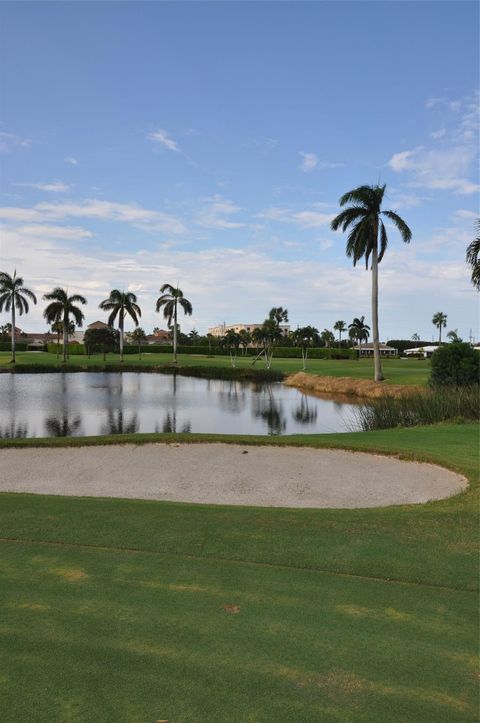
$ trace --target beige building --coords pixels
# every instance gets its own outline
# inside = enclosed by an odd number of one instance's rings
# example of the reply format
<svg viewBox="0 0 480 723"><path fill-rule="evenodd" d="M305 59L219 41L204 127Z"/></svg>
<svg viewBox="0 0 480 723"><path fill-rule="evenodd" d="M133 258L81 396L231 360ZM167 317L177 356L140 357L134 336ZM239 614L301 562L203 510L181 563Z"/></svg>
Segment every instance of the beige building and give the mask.
<svg viewBox="0 0 480 723"><path fill-rule="evenodd" d="M215 337L223 337L227 331L232 330L238 333L243 330L251 333L257 328L261 328L264 324L252 323L240 323L228 325L224 323L217 326L208 328L208 333ZM280 325L283 334L286 336L290 333L290 325Z"/></svg>

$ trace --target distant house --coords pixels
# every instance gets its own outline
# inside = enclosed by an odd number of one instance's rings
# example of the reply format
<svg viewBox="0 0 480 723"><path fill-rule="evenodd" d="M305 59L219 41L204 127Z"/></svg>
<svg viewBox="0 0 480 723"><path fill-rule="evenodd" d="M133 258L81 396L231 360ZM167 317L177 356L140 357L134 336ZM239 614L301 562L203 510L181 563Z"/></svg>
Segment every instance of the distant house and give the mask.
<svg viewBox="0 0 480 723"><path fill-rule="evenodd" d="M252 323L237 323L228 325L224 323L207 329L209 334L215 337L221 337L225 336L226 332L232 330L237 333L243 331L252 332L258 328L262 328L264 324ZM280 324L279 327L284 336L288 336L290 333L290 326L286 324Z"/></svg>
<svg viewBox="0 0 480 723"><path fill-rule="evenodd" d="M87 329L105 329L109 328L107 323L103 322L103 321L98 320L94 322L88 325L87 324Z"/></svg>
<svg viewBox="0 0 480 723"><path fill-rule="evenodd" d="M146 336L146 343L150 345L167 345L171 344L171 332L164 330L158 330L152 334Z"/></svg>
<svg viewBox="0 0 480 723"><path fill-rule="evenodd" d="M366 343L364 344L359 344L354 348L359 351L360 357L368 357L373 356L374 352L374 343ZM380 356L392 357L398 355L398 350L384 343L379 343Z"/></svg>
<svg viewBox="0 0 480 723"><path fill-rule="evenodd" d="M429 345L424 347L413 348L405 350L404 354L407 356L422 356L425 358L430 358L433 354L439 347L438 345Z"/></svg>

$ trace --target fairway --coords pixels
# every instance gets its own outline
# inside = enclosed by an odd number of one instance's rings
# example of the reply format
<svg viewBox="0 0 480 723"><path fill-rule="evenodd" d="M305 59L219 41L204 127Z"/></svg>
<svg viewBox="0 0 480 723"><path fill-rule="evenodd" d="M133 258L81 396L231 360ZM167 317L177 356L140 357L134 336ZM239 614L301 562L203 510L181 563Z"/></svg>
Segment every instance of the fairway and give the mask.
<svg viewBox="0 0 480 723"><path fill-rule="evenodd" d="M385 384L402 384L423 385L427 383L430 372L430 360L398 359L382 359ZM307 362L307 373L328 376L346 376L365 379L373 379L373 363L372 359L344 360L312 359ZM135 354L125 355L123 364L126 370L131 366L148 368L170 364L172 360L172 354L155 354L143 353L141 359ZM230 357L226 356L209 357L204 355L180 354L178 358L178 366L231 367ZM83 355L71 355L66 367L95 367L108 369L109 364L120 364L119 355L109 354L105 363L102 355L94 355L90 357ZM61 369L62 365L55 354L36 352L17 352L17 366L30 365L41 366L54 365ZM273 358L271 368L286 374L292 374L302 371L302 359ZM0 352L0 368L11 370L13 365L10 364L11 354L7 352ZM251 367L252 357L237 356L237 369ZM255 369L264 369L264 363L260 359L255 365Z"/></svg>
<svg viewBox="0 0 480 723"><path fill-rule="evenodd" d="M125 500L2 494L0 498L2 642L0 662L1 705L9 720L118 722L279 721L476 721L477 499L477 425L440 426L369 433L297 438L299 444L401 453L404 457L441 463L469 477L471 488L451 499L423 505L361 510L301 510L230 507Z"/></svg>

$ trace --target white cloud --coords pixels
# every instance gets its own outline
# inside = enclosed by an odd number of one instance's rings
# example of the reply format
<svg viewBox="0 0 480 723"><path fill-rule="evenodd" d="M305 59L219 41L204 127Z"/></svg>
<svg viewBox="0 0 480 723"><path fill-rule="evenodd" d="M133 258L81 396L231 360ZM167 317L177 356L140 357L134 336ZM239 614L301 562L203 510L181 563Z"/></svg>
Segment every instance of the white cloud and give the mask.
<svg viewBox="0 0 480 723"><path fill-rule="evenodd" d="M443 138L446 134L446 128L442 128L438 130L430 133L430 137L435 140L437 140Z"/></svg>
<svg viewBox="0 0 480 723"><path fill-rule="evenodd" d="M426 108L430 109L441 104L445 102L446 99L443 97L432 97L428 99L427 100L425 104Z"/></svg>
<svg viewBox="0 0 480 723"><path fill-rule="evenodd" d="M0 131L0 152L7 152L15 147L21 147L26 148L31 145L31 140L27 138L21 138L15 134L2 131Z"/></svg>
<svg viewBox="0 0 480 723"><path fill-rule="evenodd" d="M162 146L168 150L176 152L180 152L180 149L176 141L173 140L164 129L159 128L155 131L153 131L147 134L148 139L154 142L154 144Z"/></svg>
<svg viewBox="0 0 480 723"><path fill-rule="evenodd" d="M459 194L468 194L476 192L479 188L478 184L472 182L466 177L472 165L476 155L475 148L466 145L446 148L429 150L422 147L394 154L387 164L396 172L411 171L413 180L408 184L412 186L443 190L449 190Z"/></svg>
<svg viewBox="0 0 480 723"><path fill-rule="evenodd" d="M271 207L258 214L259 218L278 222L294 224L303 228L316 228L329 225L336 214L330 214L319 212L314 210L294 211L288 208L275 207Z"/></svg>
<svg viewBox="0 0 480 723"><path fill-rule="evenodd" d="M454 213L454 217L460 219L460 220L475 221L478 219L480 213L469 210L463 209L459 209Z"/></svg>
<svg viewBox="0 0 480 723"><path fill-rule="evenodd" d="M28 222L43 222L58 221L68 218L86 218L127 223L151 231L160 231L171 234L178 234L186 232L186 227L179 219L159 211L148 209L135 204L113 202L95 199L91 199L78 203L58 202L54 203L48 202L38 203L31 208L11 207L0 208L0 218L7 221Z"/></svg>
<svg viewBox="0 0 480 723"><path fill-rule="evenodd" d="M78 161L75 157L69 156L68 156L64 158L64 162L65 162L72 165L77 166L79 162Z"/></svg>
<svg viewBox="0 0 480 723"><path fill-rule="evenodd" d="M327 250L333 246L335 242L331 239L327 238L318 238L320 239L316 239L320 249L323 250Z"/></svg>
<svg viewBox="0 0 480 723"><path fill-rule="evenodd" d="M225 230L228 229L242 228L246 224L230 220L229 217L238 213L242 209L231 201L222 197L221 195L217 194L204 200L205 206L198 214L196 220L197 225L208 228Z"/></svg>
<svg viewBox="0 0 480 723"><path fill-rule="evenodd" d="M48 192L58 192L60 193L68 191L71 187L69 185L60 181L56 181L48 183L13 183L14 186L35 188L36 189Z"/></svg>
<svg viewBox="0 0 480 723"><path fill-rule="evenodd" d="M312 171L317 166L318 162L318 157L314 153L298 152L302 159L300 167L303 172L307 173Z"/></svg>
<svg viewBox="0 0 480 723"><path fill-rule="evenodd" d="M22 235L44 237L52 239L79 240L93 237L93 233L80 227L59 226L45 225L38 224L36 225L29 225L18 227L16 228L16 232Z"/></svg>

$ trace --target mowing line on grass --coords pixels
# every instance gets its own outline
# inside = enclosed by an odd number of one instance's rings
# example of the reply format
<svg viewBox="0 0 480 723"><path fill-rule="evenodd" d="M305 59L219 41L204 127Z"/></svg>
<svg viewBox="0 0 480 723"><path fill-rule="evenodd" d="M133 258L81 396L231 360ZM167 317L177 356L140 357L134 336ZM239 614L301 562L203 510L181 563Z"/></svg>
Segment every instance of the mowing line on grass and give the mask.
<svg viewBox="0 0 480 723"><path fill-rule="evenodd" d="M393 578L388 578L327 570L319 568L262 562L230 558L226 558L219 556L205 556L171 552L163 552L138 548L99 545L84 543L76 543L18 538L0 537L0 543L7 543L46 546L108 552L141 554L164 557L172 557L196 561L209 561L227 563L273 569L294 570L315 573L337 577L379 582L390 584L418 587L422 587L453 592L465 592L473 594L478 594L477 590L469 588L458 588L432 583L414 582Z"/></svg>

